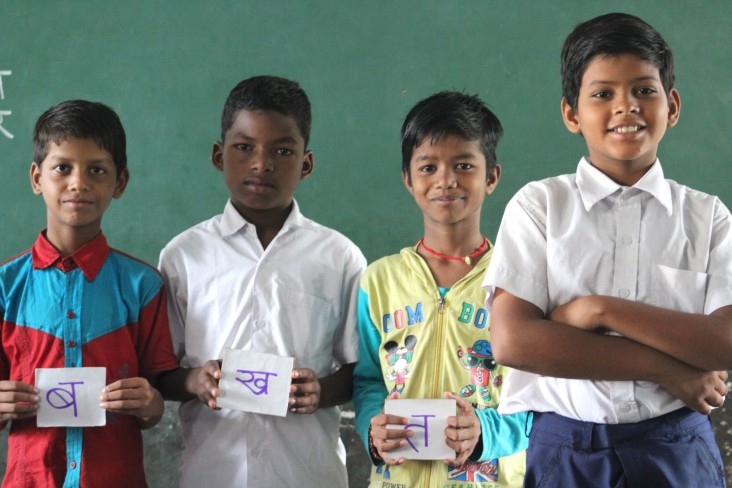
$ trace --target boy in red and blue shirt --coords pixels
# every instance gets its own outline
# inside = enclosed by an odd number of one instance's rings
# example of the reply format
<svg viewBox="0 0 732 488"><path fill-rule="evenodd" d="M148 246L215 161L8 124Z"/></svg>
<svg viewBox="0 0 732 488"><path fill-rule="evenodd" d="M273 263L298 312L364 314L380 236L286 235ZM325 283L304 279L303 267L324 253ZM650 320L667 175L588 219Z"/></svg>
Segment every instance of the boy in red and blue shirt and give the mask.
<svg viewBox="0 0 732 488"><path fill-rule="evenodd" d="M101 218L112 199L122 196L129 178L126 162L124 130L116 114L107 106L78 99L53 106L39 118L34 131L34 159L30 173L33 192L44 197L47 209L47 229L43 230L31 249L0 265L0 317L3 326L0 341L0 429L12 420L9 438L8 461L3 486L76 487L137 487L146 486L143 464L141 429L156 425L165 409L161 395L153 386L157 375L178 368L170 340L162 280L154 268L109 247L101 230ZM69 368L85 366L106 367L107 385L99 401L108 413L105 427L40 428L35 424L40 392L34 387L35 368Z"/></svg>

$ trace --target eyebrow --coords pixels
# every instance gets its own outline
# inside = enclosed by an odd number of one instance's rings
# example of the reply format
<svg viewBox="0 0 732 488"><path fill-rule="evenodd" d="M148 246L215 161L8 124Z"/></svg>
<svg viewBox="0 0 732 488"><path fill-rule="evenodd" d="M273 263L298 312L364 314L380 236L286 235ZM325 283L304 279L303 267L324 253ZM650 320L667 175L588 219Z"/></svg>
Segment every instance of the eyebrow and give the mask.
<svg viewBox="0 0 732 488"><path fill-rule="evenodd" d="M641 77L635 78L631 81L635 83L639 82L650 81L654 81L660 83L662 82L658 77L652 76L643 76ZM616 85L622 82L615 80L595 80L588 84L591 86L601 84Z"/></svg>
<svg viewBox="0 0 732 488"><path fill-rule="evenodd" d="M464 152L466 153L461 153L451 158L452 160L469 159L475 159L476 154L469 152ZM429 155L423 155L415 159L415 162L430 161L439 158Z"/></svg>
<svg viewBox="0 0 732 488"><path fill-rule="evenodd" d="M286 143L297 144L297 140L291 136L285 136L272 141L272 142L276 144ZM237 132L233 134L233 138L241 138L247 140L256 140L255 138L251 137L246 134L242 132Z"/></svg>
<svg viewBox="0 0 732 488"><path fill-rule="evenodd" d="M54 155L50 157L51 161L59 163L67 163L71 162L76 161L76 159L67 157L63 155ZM93 164L105 163L110 162L108 163L114 164L114 163L112 158L99 158L95 159L87 160L81 162Z"/></svg>

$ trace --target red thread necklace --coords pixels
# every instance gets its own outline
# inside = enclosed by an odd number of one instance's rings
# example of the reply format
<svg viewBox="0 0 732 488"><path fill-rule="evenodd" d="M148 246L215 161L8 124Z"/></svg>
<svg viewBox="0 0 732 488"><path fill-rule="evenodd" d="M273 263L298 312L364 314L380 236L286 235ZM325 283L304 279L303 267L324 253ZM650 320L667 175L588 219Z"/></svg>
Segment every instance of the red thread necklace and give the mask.
<svg viewBox="0 0 732 488"><path fill-rule="evenodd" d="M488 245L487 237L483 236L483 241L479 248L469 255L465 255L464 257L456 256L451 256L440 253L428 247L424 243L424 238L421 238L418 243L418 247L421 246L424 250L433 255L441 258L446 259L465 262L468 266L472 266L472 259L480 254L487 249Z"/></svg>

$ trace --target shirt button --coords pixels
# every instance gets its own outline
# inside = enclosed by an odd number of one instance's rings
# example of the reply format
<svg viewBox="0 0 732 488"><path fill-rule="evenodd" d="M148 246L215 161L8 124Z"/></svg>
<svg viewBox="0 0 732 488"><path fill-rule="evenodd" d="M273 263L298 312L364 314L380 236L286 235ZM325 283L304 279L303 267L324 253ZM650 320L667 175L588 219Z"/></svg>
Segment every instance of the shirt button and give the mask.
<svg viewBox="0 0 732 488"><path fill-rule="evenodd" d="M618 295L622 298L626 298L630 295L630 291L628 289L624 288L618 291Z"/></svg>
<svg viewBox="0 0 732 488"><path fill-rule="evenodd" d="M74 348L76 345L75 341L70 341L69 340L68 345L70 348Z"/></svg>
<svg viewBox="0 0 732 488"><path fill-rule="evenodd" d="M76 469L76 467L77 465L75 461L72 461L70 464L71 469Z"/></svg>
<svg viewBox="0 0 732 488"><path fill-rule="evenodd" d="M632 237L628 236L624 236L622 239L622 243L625 245L630 245L633 241Z"/></svg>
<svg viewBox="0 0 732 488"><path fill-rule="evenodd" d="M67 318L71 319L75 318L75 315L73 311L68 311L67 314Z"/></svg>

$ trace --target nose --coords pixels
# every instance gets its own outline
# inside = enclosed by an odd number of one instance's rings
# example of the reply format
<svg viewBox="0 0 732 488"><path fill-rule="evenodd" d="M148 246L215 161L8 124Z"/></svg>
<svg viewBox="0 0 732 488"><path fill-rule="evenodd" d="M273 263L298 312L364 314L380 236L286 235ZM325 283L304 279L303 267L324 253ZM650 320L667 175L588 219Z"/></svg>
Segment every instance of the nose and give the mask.
<svg viewBox="0 0 732 488"><path fill-rule="evenodd" d="M273 162L271 156L267 152L262 150L259 150L254 152L251 159L251 168L256 172L271 172L273 169Z"/></svg>
<svg viewBox="0 0 732 488"><path fill-rule="evenodd" d="M450 168L443 168L438 170L436 177L436 183L435 183L438 188L452 188L457 186L457 182L455 172Z"/></svg>
<svg viewBox="0 0 732 488"><path fill-rule="evenodd" d="M631 113L639 113L639 106L637 97L632 93L619 93L615 98L615 106L614 110L616 114Z"/></svg>
<svg viewBox="0 0 732 488"><path fill-rule="evenodd" d="M87 176L84 171L78 170L74 170L71 174L69 180L69 187L71 190L82 191L87 191L89 188L89 182Z"/></svg>

